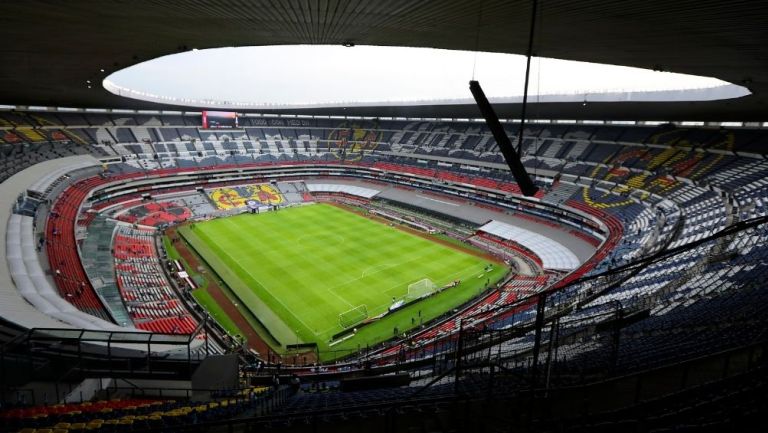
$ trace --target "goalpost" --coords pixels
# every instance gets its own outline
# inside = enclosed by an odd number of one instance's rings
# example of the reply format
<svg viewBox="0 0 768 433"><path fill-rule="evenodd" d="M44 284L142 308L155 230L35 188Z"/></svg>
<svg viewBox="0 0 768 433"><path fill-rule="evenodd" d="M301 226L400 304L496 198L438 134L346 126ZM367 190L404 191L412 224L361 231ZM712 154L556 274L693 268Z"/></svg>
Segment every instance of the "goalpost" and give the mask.
<svg viewBox="0 0 768 433"><path fill-rule="evenodd" d="M342 328L348 328L353 326L363 321L368 318L368 313L367 308L364 303L345 312L339 314L339 323Z"/></svg>
<svg viewBox="0 0 768 433"><path fill-rule="evenodd" d="M428 296L436 291L437 287L430 279L426 278L410 284L408 287L406 298L408 301L417 299Z"/></svg>

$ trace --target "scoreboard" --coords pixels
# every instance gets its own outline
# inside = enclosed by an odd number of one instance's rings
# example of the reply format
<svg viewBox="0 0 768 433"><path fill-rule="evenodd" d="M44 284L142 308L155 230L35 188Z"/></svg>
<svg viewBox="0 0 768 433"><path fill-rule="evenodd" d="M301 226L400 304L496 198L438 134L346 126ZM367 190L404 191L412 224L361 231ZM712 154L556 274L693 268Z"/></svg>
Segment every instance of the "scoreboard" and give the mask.
<svg viewBox="0 0 768 433"><path fill-rule="evenodd" d="M210 111L202 111L202 129L215 129L238 128L238 117L236 112Z"/></svg>

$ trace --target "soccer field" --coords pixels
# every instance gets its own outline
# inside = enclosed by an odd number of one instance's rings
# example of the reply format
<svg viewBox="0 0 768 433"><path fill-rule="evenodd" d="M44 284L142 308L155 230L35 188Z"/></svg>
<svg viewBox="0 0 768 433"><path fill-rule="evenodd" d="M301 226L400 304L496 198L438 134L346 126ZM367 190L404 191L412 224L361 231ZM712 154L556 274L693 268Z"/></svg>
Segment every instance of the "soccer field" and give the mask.
<svg viewBox="0 0 768 433"><path fill-rule="evenodd" d="M282 345L315 342L322 351L328 349L331 337L344 329L339 322L339 314L364 304L370 317L386 312L394 299L403 297L411 283L427 277L440 287L460 278L460 285L413 304L360 329L358 334L332 348L343 350L375 344L392 336L397 326L399 333L418 325L420 320L427 321L467 301L483 289L489 278L492 285L507 272L498 262L486 273L487 260L419 237L332 205L316 204L260 214L246 214L199 223L181 228L180 232L239 299L269 330Z"/></svg>

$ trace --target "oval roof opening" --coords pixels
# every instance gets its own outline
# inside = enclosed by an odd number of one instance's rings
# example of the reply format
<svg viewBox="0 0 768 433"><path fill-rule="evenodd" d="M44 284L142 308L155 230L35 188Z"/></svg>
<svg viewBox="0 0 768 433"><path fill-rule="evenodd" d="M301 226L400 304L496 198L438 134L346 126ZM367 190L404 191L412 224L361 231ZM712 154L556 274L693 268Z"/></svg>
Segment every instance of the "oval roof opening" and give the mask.
<svg viewBox="0 0 768 433"><path fill-rule="evenodd" d="M103 81L104 87L112 93L135 99L194 107L241 109L280 108L303 108L345 106L411 105L472 103L467 81L474 79L480 81L491 102L518 102L523 94L525 57L520 55L421 48L368 46L288 45L275 46L238 47L192 50L147 61L113 73ZM734 98L749 95L748 89L718 79L628 67L545 58L533 58L529 91L529 102L697 101Z"/></svg>

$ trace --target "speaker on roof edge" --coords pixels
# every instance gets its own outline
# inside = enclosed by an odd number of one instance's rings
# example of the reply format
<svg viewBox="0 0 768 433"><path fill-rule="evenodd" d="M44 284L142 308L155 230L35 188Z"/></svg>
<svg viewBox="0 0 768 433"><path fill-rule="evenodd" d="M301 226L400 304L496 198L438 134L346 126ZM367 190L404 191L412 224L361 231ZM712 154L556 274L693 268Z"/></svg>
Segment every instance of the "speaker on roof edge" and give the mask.
<svg viewBox="0 0 768 433"><path fill-rule="evenodd" d="M513 175L524 196L532 196L537 192L538 188L534 185L521 161L519 156L499 121L496 114L485 95L478 81L473 80L469 81L470 89L477 104L503 155L505 160L510 168Z"/></svg>

